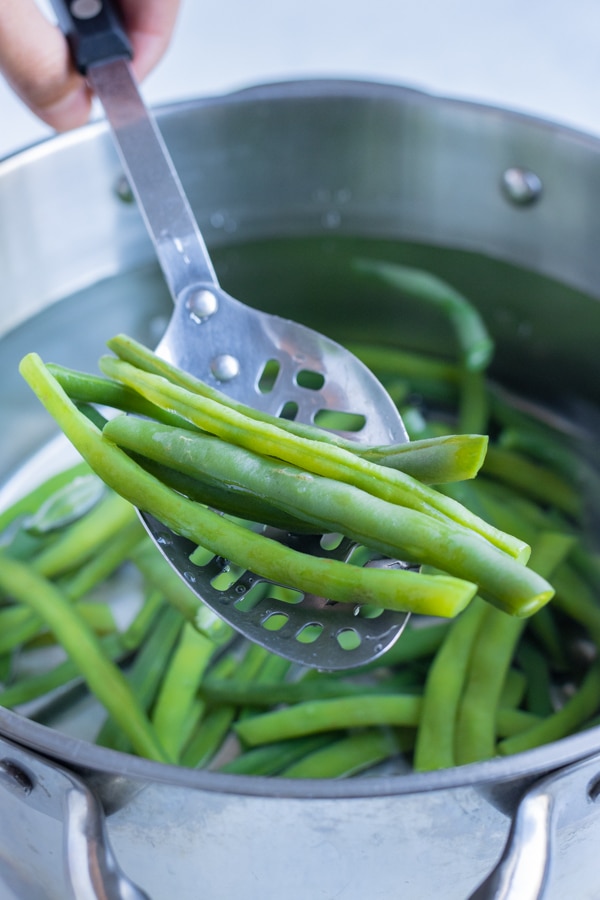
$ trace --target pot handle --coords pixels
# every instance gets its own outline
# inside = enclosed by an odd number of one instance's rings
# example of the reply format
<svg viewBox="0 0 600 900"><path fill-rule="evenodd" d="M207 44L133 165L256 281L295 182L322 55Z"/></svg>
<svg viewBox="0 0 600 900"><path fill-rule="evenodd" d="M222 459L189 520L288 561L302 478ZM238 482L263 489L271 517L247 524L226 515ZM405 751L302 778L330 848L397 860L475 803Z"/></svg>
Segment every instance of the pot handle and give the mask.
<svg viewBox="0 0 600 900"><path fill-rule="evenodd" d="M26 805L63 823L64 864L66 880L74 900L149 900L148 895L121 871L110 845L106 829L104 812L99 801L90 789L73 773L36 754L0 737L0 786L8 790Z"/></svg>
<svg viewBox="0 0 600 900"><path fill-rule="evenodd" d="M497 864L490 874L470 896L468 900L543 900L550 877L553 845L556 840L557 827L579 822L585 816L596 810L596 804L600 797L600 755L596 755L581 762L562 768L535 783L522 797L513 820L504 850Z"/></svg>

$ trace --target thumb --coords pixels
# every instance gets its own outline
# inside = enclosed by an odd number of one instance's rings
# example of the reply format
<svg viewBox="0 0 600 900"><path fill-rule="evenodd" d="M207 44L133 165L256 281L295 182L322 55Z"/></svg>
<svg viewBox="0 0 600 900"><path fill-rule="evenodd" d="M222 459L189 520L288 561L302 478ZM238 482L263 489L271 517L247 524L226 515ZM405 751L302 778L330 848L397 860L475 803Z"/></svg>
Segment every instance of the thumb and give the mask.
<svg viewBox="0 0 600 900"><path fill-rule="evenodd" d="M82 76L73 68L67 43L61 32L46 19L33 0L2 0L2 14L0 18L0 70L15 92L31 110L34 114L55 129L62 131L84 124L90 116L91 94Z"/></svg>

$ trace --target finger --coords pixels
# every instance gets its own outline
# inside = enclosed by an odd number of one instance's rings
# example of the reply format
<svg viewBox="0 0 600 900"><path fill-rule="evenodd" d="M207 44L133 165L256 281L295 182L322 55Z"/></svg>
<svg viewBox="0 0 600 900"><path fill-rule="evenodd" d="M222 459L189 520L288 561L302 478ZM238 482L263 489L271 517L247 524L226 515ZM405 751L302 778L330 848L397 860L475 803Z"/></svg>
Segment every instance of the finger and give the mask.
<svg viewBox="0 0 600 900"><path fill-rule="evenodd" d="M14 90L35 115L57 130L66 130L85 123L89 117L91 102L90 92L83 78L74 70L64 36L43 15L33 0L3 0L0 21L0 69Z"/></svg>
<svg viewBox="0 0 600 900"><path fill-rule="evenodd" d="M142 80L151 70L163 55L171 39L180 4L178 0L121 0L121 7L125 26L131 41L133 53L133 69L138 79Z"/></svg>

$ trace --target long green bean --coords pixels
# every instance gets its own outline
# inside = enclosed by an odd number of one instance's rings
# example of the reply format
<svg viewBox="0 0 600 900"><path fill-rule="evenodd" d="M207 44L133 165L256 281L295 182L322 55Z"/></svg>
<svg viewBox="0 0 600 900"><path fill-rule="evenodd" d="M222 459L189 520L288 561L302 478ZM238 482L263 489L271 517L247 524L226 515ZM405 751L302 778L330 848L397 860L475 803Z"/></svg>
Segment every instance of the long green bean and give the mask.
<svg viewBox="0 0 600 900"><path fill-rule="evenodd" d="M313 593L321 594L323 584L327 584L329 599L353 603L367 603L402 609L425 610L432 599L436 609L440 599L439 582L408 571L353 567L330 559L322 559L297 552L271 539L255 533L171 491L143 470L121 450L108 440L76 409L36 354L30 354L21 363L22 374L81 454L104 480L134 505L151 513L173 530L220 555L275 581ZM460 580L446 578L443 582L443 602L461 608L472 596L473 586ZM549 587L545 584L535 591L535 604L550 598ZM514 563L519 570L526 568Z"/></svg>
<svg viewBox="0 0 600 900"><path fill-rule="evenodd" d="M134 659L126 674L121 676L129 692L135 697L138 708L148 722L153 734L158 742L155 730L149 719L148 714L183 625L183 619L177 610L168 606L159 612L141 649ZM108 715L96 737L96 744L129 753L137 747L128 728L122 727L121 718L127 710L105 704ZM175 758L169 755L161 746L164 761L176 762Z"/></svg>
<svg viewBox="0 0 600 900"><path fill-rule="evenodd" d="M324 700L311 701L298 705L260 714L236 723L235 731L244 743L252 746L279 740L327 731L377 725L397 726L401 725L417 727L422 703L421 697L413 695L370 695L368 704L359 697L346 697Z"/></svg>
<svg viewBox="0 0 600 900"><path fill-rule="evenodd" d="M380 260L364 258L356 261L354 265L359 272L371 274L381 282L389 285L402 294L441 310L447 317L453 329L461 362L468 371L482 371L490 362L494 348L493 341L480 315L471 302L447 282L432 273L416 268Z"/></svg>
<svg viewBox="0 0 600 900"><path fill-rule="evenodd" d="M164 762L170 759L158 740L150 723L139 706L135 696L119 669L110 662L97 639L77 614L70 603L54 585L29 568L5 556L0 556L0 588L18 600L34 609L47 623L68 654L77 664L92 693L96 695L118 722L138 752Z"/></svg>
<svg viewBox="0 0 600 900"><path fill-rule="evenodd" d="M472 648L487 608L479 597L452 623L439 650L430 666L425 684L422 709L418 726L413 763L414 768L419 771L451 767L455 764L455 735L458 710Z"/></svg>
<svg viewBox="0 0 600 900"><path fill-rule="evenodd" d="M466 682L458 709L455 742L456 762L463 764L493 757L496 751L496 716L504 683L519 640L525 626L525 621L503 616L491 607L486 611L479 627L468 667ZM540 534L533 545L531 565L538 571L550 576L560 565L568 554L572 544L570 535L551 532Z"/></svg>
<svg viewBox="0 0 600 900"><path fill-rule="evenodd" d="M157 735L169 755L178 760L182 749L193 729L196 721L201 717L204 706L203 702L197 698L197 691L203 675L216 648L215 644L187 623L183 628L169 665L166 671L154 705L152 719Z"/></svg>
<svg viewBox="0 0 600 900"><path fill-rule="evenodd" d="M579 689L565 704L560 710L513 736L500 741L497 748L499 753L506 755L521 752L549 742L557 740L574 732L600 709L600 662L596 661L589 669Z"/></svg>
<svg viewBox="0 0 600 900"><path fill-rule="evenodd" d="M529 569L495 548L476 534L458 525L449 525L415 510L387 503L352 486L329 478L311 475L301 469L263 457L209 435L194 434L157 423L120 417L108 424L104 430L106 436L120 445L146 453L159 462L168 461L188 474L202 470L234 488L241 486L278 505L284 512L299 515L321 532L340 532L386 555L428 564L477 584L484 593L505 610L518 615L530 613L549 600L552 593L547 583ZM451 615L439 595L437 611L439 615Z"/></svg>
<svg viewBox="0 0 600 900"><path fill-rule="evenodd" d="M100 364L107 374L139 392L145 397L182 415L200 428L212 433L230 443L240 445L264 456L271 456L315 474L353 485L380 499L402 504L440 519L464 525L481 535L504 551L524 561L530 551L523 543L501 532L469 512L464 507L398 470L372 463L341 447L292 434L277 425L258 421L243 413L226 407L213 400L190 391L168 381L164 377L151 374L113 357L102 357Z"/></svg>
<svg viewBox="0 0 600 900"><path fill-rule="evenodd" d="M410 749L413 735L407 736L407 730L402 740L396 732L387 729L375 730L369 729L346 736L336 741L310 751L306 751L300 759L284 767L279 773L281 777L299 779L322 778L339 778L352 776L369 769L387 759Z"/></svg>

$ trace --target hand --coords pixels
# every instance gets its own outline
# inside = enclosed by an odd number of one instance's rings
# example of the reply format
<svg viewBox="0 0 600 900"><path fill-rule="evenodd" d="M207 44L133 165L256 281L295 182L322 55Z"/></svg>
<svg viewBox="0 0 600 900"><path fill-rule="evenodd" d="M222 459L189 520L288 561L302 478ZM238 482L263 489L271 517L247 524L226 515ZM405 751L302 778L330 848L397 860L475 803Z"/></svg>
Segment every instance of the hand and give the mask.
<svg viewBox="0 0 600 900"><path fill-rule="evenodd" d="M67 44L60 30L48 21L33 0L2 0L2 11L0 17L0 71L23 102L41 119L56 130L63 131L84 124L90 116L91 93L84 79L73 67ZM133 68L138 79L142 80L159 60L169 44L179 7L179 0L120 0L120 7L133 50Z"/></svg>

